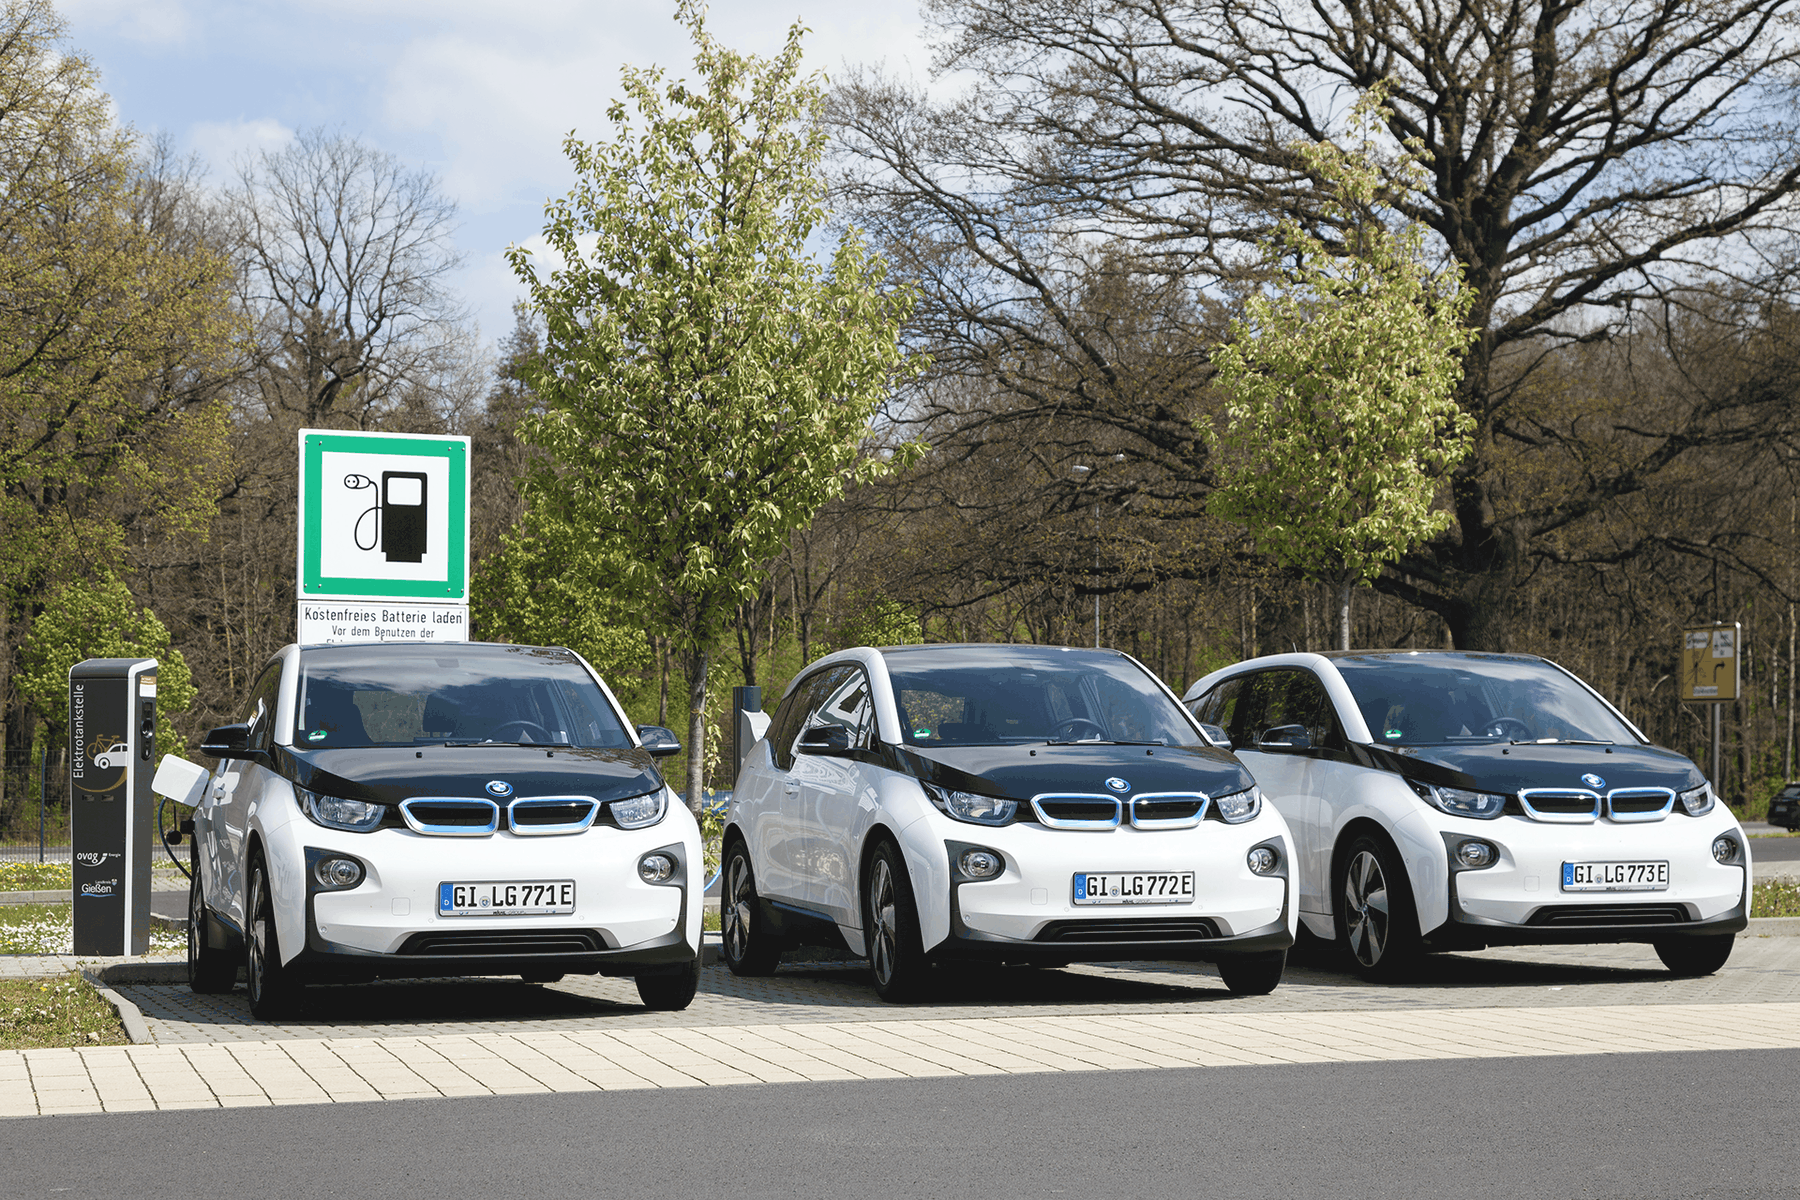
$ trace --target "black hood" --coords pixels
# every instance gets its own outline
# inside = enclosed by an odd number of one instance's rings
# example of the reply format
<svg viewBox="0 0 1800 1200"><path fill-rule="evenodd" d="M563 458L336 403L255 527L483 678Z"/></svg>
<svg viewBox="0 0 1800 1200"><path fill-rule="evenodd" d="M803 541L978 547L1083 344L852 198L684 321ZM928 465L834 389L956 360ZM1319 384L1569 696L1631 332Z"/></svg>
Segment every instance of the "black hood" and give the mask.
<svg viewBox="0 0 1800 1200"><path fill-rule="evenodd" d="M948 788L1024 801L1044 792L1075 792L1126 797L1142 793L1199 791L1215 797L1251 787L1253 778L1228 749L1084 744L1039 745L903 747L899 752L904 768L921 779ZM1130 789L1123 792L1107 787L1108 778L1125 779Z"/></svg>
<svg viewBox="0 0 1800 1200"><path fill-rule="evenodd" d="M1677 792L1700 785L1705 779L1692 761L1673 751L1653 746L1634 745L1526 744L1485 743L1468 745L1428 745L1401 749L1376 746L1370 748L1378 763L1421 782L1498 793L1514 793L1524 788L1569 788L1599 791L1637 787L1667 787ZM1605 780L1600 786L1582 781L1585 773Z"/></svg>
<svg viewBox="0 0 1800 1200"><path fill-rule="evenodd" d="M603 802L647 793L663 783L650 754L640 749L553 749L495 745L347 748L304 751L284 747L276 760L279 770L299 786L315 792L374 803L393 804L418 795L492 798L485 785L499 779L512 786L511 796L585 795Z"/></svg>

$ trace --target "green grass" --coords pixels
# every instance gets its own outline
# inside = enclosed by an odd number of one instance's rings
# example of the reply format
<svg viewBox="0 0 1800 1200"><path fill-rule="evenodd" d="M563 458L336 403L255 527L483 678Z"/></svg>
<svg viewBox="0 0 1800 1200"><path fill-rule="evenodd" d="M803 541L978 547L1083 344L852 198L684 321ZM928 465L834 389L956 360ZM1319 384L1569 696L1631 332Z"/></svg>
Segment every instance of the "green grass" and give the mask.
<svg viewBox="0 0 1800 1200"><path fill-rule="evenodd" d="M72 908L70 904L44 904L0 905L0 954L36 955L69 954L73 952ZM185 951L185 935L152 923L149 949L151 954L172 954Z"/></svg>
<svg viewBox="0 0 1800 1200"><path fill-rule="evenodd" d="M72 971L60 977L46 979L0 980L0 1050L130 1044L114 1011L90 984Z"/></svg>
<svg viewBox="0 0 1800 1200"><path fill-rule="evenodd" d="M70 865L61 863L11 862L0 864L0 892L69 889L72 885Z"/></svg>
<svg viewBox="0 0 1800 1200"><path fill-rule="evenodd" d="M1755 883L1750 914L1753 918L1766 917L1800 917L1800 882L1783 879Z"/></svg>

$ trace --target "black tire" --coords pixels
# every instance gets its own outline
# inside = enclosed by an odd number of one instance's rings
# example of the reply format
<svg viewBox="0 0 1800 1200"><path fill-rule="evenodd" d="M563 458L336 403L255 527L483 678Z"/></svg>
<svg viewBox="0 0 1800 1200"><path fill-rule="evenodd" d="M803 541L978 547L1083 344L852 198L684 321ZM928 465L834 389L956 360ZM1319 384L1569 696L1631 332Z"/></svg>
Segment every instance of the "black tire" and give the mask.
<svg viewBox="0 0 1800 1200"><path fill-rule="evenodd" d="M1703 976L1713 974L1725 965L1735 946L1736 934L1727 933L1665 940L1653 943L1657 956L1672 973L1679 976Z"/></svg>
<svg viewBox="0 0 1800 1200"><path fill-rule="evenodd" d="M774 973L779 964L783 947L770 932L756 891L754 870L745 844L736 838L726 847L721 890L721 938L724 961L733 974L740 976L766 976Z"/></svg>
<svg viewBox="0 0 1800 1200"><path fill-rule="evenodd" d="M893 842L884 840L876 846L864 879L864 926L868 960L879 997L890 1002L906 1002L917 998L925 991L930 969L923 952L917 911L903 857Z"/></svg>
<svg viewBox="0 0 1800 1200"><path fill-rule="evenodd" d="M1399 857L1385 838L1363 834L1350 843L1334 878L1334 910L1339 941L1347 951L1353 971L1376 982L1399 979L1415 965L1420 954L1420 929L1407 875Z"/></svg>
<svg viewBox="0 0 1800 1200"><path fill-rule="evenodd" d="M638 976L635 982L642 1002L649 1010L670 1012L686 1010L696 995L700 972L700 964L697 958L677 974L650 975Z"/></svg>
<svg viewBox="0 0 1800 1200"><path fill-rule="evenodd" d="M239 963L223 950L210 947L206 944L207 923L197 853L191 863L190 894L188 912L187 951L188 978L190 989L196 994L223 994L234 990Z"/></svg>
<svg viewBox="0 0 1800 1200"><path fill-rule="evenodd" d="M305 986L283 962L264 863L259 859L253 861L250 876L251 917L246 935L246 978L251 1014L261 1020L270 1020L292 1015L301 1005Z"/></svg>
<svg viewBox="0 0 1800 1200"><path fill-rule="evenodd" d="M1284 972L1287 955L1286 950L1265 953L1222 957L1215 963L1221 979L1234 995L1267 995L1279 985Z"/></svg>
<svg viewBox="0 0 1800 1200"><path fill-rule="evenodd" d="M564 972L534 971L520 974L523 982L533 984L554 984L561 981L565 976Z"/></svg>

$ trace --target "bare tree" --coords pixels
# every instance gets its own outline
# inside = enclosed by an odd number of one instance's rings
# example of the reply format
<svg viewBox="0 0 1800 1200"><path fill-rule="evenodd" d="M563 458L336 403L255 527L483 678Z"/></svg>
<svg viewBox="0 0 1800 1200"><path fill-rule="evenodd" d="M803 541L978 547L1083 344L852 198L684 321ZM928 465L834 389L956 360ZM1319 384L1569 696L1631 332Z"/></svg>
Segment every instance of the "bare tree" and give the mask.
<svg viewBox="0 0 1800 1200"><path fill-rule="evenodd" d="M1460 646L1504 647L1515 591L1554 532L1644 487L1687 450L1694 422L1644 430L1636 458L1573 480L1552 505L1505 516L1494 492L1508 443L1536 433L1514 410L1521 389L1558 345L1609 336L1700 276L1750 274L1791 245L1800 148L1792 86L1800 52L1788 23L1789 0L1474 0L1448 7L1422 0L1121 0L1103 7L1071 0L932 0L928 7L943 29L939 68L974 73L976 86L945 105L872 76L852 77L837 95L832 119L849 153L841 191L894 255L906 230L922 235L911 265L941 325L921 327L922 340L954 370L1023 341L1068 343L1058 394L1109 420L1117 367L1078 310L1073 262L1096 245L1117 249L1138 276L1187 286L1194 312L1209 298L1228 300L1252 241L1278 216L1317 217L1316 192L1292 143L1332 138L1355 96L1384 80L1390 93L1387 134L1430 155L1432 182L1402 213L1433 230L1477 294L1471 321L1482 332L1465 357L1459 402L1477 420L1476 451L1453 478L1454 526L1377 585L1443 617ZM987 371L991 386L1027 406L1038 402L1005 371ZM1159 426L1124 409L1117 424L1135 433ZM1205 487L1204 463L1189 455L1185 475ZM1159 457L1128 438L1122 452Z"/></svg>
<svg viewBox="0 0 1800 1200"><path fill-rule="evenodd" d="M435 177L406 168L396 157L343 136L315 130L300 134L288 147L239 165L232 199L241 227L243 298L258 322L264 363L258 378L258 397L267 416L286 416L301 425L375 428L460 374L467 359L464 311L446 281L462 260L452 245L456 204L440 193Z"/></svg>

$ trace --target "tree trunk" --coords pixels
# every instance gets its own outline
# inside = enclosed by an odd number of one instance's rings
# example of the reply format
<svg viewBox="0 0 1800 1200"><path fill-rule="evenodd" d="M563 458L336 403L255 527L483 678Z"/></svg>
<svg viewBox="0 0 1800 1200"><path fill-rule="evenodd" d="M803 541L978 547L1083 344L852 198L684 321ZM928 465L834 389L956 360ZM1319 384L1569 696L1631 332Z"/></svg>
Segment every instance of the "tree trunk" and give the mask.
<svg viewBox="0 0 1800 1200"><path fill-rule="evenodd" d="M667 728L668 720L669 668L669 640L665 638L656 638L656 645L659 667L659 688L658 717L657 724Z"/></svg>
<svg viewBox="0 0 1800 1200"><path fill-rule="evenodd" d="M1339 585L1339 649L1346 651L1351 649L1351 638L1352 592L1355 580L1347 576Z"/></svg>
<svg viewBox="0 0 1800 1200"><path fill-rule="evenodd" d="M704 776L707 685L710 667L710 648L702 646L688 654L689 711L687 754L687 804L697 818L704 809Z"/></svg>

